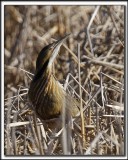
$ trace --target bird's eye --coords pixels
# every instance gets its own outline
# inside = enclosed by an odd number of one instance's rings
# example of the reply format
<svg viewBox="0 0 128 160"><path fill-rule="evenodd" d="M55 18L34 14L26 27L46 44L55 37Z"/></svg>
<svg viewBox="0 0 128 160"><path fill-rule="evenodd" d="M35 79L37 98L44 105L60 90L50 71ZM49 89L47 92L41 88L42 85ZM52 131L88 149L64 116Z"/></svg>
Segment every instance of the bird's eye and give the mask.
<svg viewBox="0 0 128 160"><path fill-rule="evenodd" d="M55 47L51 46L50 49L51 50Z"/></svg>

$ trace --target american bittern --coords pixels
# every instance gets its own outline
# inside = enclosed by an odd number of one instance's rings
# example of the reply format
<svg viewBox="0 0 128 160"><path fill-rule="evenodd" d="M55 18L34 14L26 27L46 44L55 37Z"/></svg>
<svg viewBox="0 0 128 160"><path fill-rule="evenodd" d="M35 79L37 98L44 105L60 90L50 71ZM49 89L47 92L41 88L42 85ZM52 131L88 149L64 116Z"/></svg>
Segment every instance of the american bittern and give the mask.
<svg viewBox="0 0 128 160"><path fill-rule="evenodd" d="M53 71L53 63L56 57L63 42L69 35L66 35L66 36L59 40L55 42L44 47L39 54L36 63L36 71L32 81L30 85L29 93L29 98L31 101L33 105L34 110L40 119L45 120L56 118L60 116L62 112L63 107L65 107L65 113L66 115L70 113L73 117L77 114L79 110L77 106L74 102L74 98L70 96L65 92L63 87L55 78Z"/></svg>

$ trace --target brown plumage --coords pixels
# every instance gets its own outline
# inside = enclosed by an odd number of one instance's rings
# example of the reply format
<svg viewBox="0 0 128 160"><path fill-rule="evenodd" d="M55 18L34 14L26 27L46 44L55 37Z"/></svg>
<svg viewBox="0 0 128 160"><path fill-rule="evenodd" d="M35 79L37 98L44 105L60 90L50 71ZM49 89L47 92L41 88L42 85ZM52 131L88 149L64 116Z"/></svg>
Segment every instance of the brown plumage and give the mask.
<svg viewBox="0 0 128 160"><path fill-rule="evenodd" d="M30 85L30 88L28 93L30 101L32 102L33 108L36 113L39 117L39 118L43 120L47 120L59 117L61 115L63 107L65 107L65 112L66 116L69 114L74 117L79 111L79 110L75 102L75 99L73 98L65 92L63 86L55 79L52 67L53 67L53 63L56 57L63 42L68 36L68 35L53 43L48 45L42 49L38 56L36 63L36 72Z"/></svg>

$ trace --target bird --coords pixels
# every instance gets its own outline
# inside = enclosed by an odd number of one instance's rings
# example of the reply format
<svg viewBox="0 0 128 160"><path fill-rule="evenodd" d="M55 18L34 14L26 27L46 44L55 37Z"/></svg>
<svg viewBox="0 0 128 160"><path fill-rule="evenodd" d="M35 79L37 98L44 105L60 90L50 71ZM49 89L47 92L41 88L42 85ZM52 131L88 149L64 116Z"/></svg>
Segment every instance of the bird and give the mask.
<svg viewBox="0 0 128 160"><path fill-rule="evenodd" d="M36 62L36 68L35 73L30 85L28 93L29 99L32 103L32 107L38 117L42 120L49 120L57 118L63 115L63 108L65 112L65 118L70 114L73 118L77 115L79 111L79 107L75 99L70 94L66 93L62 84L56 79L55 74L53 70L53 65L55 60L64 41L68 38L70 34L68 34L56 41L47 45L42 49L38 55Z"/></svg>

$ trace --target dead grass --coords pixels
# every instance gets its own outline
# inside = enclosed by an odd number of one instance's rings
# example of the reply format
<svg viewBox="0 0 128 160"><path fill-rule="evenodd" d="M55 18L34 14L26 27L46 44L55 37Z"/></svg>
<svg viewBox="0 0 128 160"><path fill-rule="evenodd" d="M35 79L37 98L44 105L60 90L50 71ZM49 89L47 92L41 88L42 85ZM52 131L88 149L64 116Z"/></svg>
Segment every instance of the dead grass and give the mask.
<svg viewBox="0 0 128 160"><path fill-rule="evenodd" d="M5 155L90 155L124 155L124 81L124 6L5 6L5 37L4 68L5 79L4 83L5 97L5 101L4 142L4 147ZM30 82L34 73L36 58L39 52L44 46L66 34L71 32L71 36L61 48L60 53L55 63L56 78L64 85L65 90L80 101L80 112L75 119L71 119L70 124L58 131L53 131L49 128L45 128L44 122L42 123L39 118L35 116L29 107L30 105L27 94Z"/></svg>

